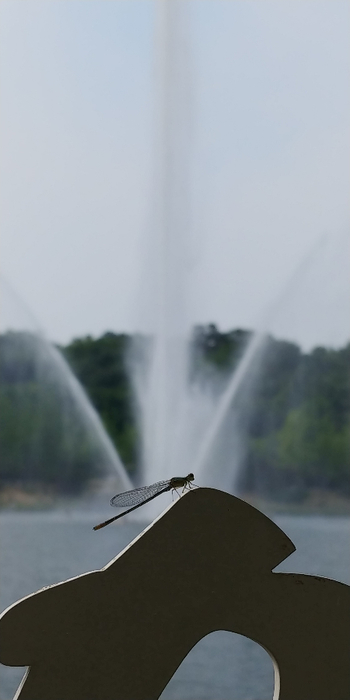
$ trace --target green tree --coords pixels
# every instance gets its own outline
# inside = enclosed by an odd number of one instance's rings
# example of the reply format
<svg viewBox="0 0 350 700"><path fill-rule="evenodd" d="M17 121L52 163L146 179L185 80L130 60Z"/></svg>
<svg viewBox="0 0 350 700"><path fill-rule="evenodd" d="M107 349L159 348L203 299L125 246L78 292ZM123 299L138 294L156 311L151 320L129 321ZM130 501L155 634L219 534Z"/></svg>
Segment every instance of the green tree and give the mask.
<svg viewBox="0 0 350 700"><path fill-rule="evenodd" d="M131 470L135 469L137 460L138 444L137 428L135 424L133 394L126 364L126 356L131 340L127 335L108 332L98 339L94 339L90 336L74 340L70 345L63 349L66 357L75 373L85 388L90 399L97 410L108 432L115 444L125 466Z"/></svg>

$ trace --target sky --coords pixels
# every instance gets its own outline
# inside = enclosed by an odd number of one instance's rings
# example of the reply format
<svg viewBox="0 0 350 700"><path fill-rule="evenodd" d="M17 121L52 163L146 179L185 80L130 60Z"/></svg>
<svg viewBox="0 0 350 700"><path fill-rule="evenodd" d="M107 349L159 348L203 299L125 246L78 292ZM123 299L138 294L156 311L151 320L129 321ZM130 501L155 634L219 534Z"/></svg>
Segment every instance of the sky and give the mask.
<svg viewBox="0 0 350 700"><path fill-rule="evenodd" d="M183 167L189 162L188 197L191 224L188 230L184 265L189 272L186 293L187 314L192 324L215 322L222 330L266 326L275 336L295 341L307 350L319 344L340 347L350 340L349 240L350 191L350 0L187 0L186 27L189 47L185 65L191 125L191 145ZM157 114L160 98L157 89L157 2L145 0L4 0L0 4L1 151L0 178L1 273L5 286L2 307L2 327L38 323L50 339L63 344L88 333L96 337L107 331L128 332L139 330L142 300L153 277L148 265L154 193L159 185L154 178Z"/></svg>

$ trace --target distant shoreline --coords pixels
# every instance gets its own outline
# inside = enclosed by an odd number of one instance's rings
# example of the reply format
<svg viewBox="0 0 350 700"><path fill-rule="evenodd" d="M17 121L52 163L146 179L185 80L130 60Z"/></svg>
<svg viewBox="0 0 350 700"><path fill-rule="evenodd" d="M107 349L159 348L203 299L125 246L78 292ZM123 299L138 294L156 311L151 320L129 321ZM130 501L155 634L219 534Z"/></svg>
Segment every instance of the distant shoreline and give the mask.
<svg viewBox="0 0 350 700"><path fill-rule="evenodd" d="M266 514L314 515L345 516L350 516L350 498L336 493L329 490L311 489L307 496L302 502L286 502L271 500L252 493L241 494L240 497L252 505Z"/></svg>
<svg viewBox="0 0 350 700"><path fill-rule="evenodd" d="M76 500L77 496L69 495L64 496L50 487L36 487L29 485L24 485L8 484L0 490L0 511L8 510L15 511L31 511L50 510L54 508L59 504L74 500Z"/></svg>
<svg viewBox="0 0 350 700"><path fill-rule="evenodd" d="M276 514L350 516L350 498L338 494L334 492L313 488L303 502L285 502L264 498L254 493L248 493L238 494L241 498L268 515ZM92 491L85 491L81 494L69 494L63 495L51 487L36 487L28 485L9 485L0 490L0 511L46 511L77 502Z"/></svg>

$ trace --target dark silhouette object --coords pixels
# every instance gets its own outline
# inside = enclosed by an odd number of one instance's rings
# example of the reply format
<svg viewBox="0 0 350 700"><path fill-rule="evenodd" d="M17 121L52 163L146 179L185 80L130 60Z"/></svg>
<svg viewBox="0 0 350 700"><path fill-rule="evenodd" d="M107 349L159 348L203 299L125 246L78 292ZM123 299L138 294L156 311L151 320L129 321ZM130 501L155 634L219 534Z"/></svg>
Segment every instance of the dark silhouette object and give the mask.
<svg viewBox="0 0 350 700"><path fill-rule="evenodd" d="M30 666L29 670L16 695L21 700L156 700L188 652L204 636L216 630L232 631L253 639L270 653L275 665L275 685L274 700L350 700L350 587L332 580L299 574L276 574L271 571L296 549L291 541L272 521L248 504L226 493L210 489L197 489L186 494L175 503L121 554L100 571L89 573L38 592L11 606L0 619L1 650L0 661L9 666Z"/></svg>

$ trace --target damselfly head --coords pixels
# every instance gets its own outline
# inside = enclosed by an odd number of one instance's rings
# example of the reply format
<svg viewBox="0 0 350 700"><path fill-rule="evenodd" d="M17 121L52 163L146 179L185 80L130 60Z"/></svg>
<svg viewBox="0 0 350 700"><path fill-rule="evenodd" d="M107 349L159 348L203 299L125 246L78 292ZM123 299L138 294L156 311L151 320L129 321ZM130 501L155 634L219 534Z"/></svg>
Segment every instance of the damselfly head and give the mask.
<svg viewBox="0 0 350 700"><path fill-rule="evenodd" d="M186 479L189 483L189 481L194 481L194 477L195 478L193 473L191 473L187 475Z"/></svg>

